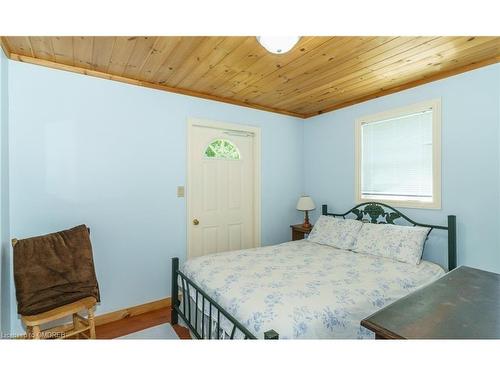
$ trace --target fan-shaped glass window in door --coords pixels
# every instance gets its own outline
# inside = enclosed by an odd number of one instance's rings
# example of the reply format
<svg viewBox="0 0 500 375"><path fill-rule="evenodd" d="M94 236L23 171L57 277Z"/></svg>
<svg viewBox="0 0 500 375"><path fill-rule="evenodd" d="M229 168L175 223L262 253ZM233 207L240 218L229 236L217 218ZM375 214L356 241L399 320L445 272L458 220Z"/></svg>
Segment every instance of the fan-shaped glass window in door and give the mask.
<svg viewBox="0 0 500 375"><path fill-rule="evenodd" d="M213 158L235 160L240 160L240 153L237 147L231 141L223 139L216 139L209 144L205 150L204 155L208 158Z"/></svg>

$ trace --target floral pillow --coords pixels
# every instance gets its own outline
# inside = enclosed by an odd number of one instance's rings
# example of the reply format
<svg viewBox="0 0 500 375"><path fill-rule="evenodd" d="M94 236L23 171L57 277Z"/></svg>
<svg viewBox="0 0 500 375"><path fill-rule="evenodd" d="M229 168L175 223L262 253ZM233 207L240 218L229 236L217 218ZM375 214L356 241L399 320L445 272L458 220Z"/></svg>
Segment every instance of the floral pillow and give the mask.
<svg viewBox="0 0 500 375"><path fill-rule="evenodd" d="M420 263L424 247L430 228L422 227L415 227L387 224L378 224L364 223L359 233L356 245L354 251L356 252L370 254L396 260L402 262L417 265Z"/></svg>
<svg viewBox="0 0 500 375"><path fill-rule="evenodd" d="M340 219L330 216L321 215L315 224L308 238L308 240L319 244L331 246L345 250L351 250L354 248L358 234L362 226L362 222L350 219Z"/></svg>

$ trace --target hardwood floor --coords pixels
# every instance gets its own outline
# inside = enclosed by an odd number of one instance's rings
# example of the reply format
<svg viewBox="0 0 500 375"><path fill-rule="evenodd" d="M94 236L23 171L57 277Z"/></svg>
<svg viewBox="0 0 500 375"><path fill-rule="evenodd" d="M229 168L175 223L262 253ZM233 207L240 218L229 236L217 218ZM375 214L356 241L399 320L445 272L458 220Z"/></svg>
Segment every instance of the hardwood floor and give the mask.
<svg viewBox="0 0 500 375"><path fill-rule="evenodd" d="M130 317L129 317L116 321L101 325L96 327L96 333L97 339L112 339L145 329L158 325L170 322L171 318L170 309L161 309ZM173 325L173 327L180 339L190 339L189 330L178 325Z"/></svg>

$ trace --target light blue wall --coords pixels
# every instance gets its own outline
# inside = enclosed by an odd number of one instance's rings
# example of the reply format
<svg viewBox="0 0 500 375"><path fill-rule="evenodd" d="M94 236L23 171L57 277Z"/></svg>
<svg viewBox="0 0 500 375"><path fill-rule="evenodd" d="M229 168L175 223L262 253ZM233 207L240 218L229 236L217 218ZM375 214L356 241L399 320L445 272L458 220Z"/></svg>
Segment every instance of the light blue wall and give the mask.
<svg viewBox="0 0 500 375"><path fill-rule="evenodd" d="M302 168L303 128L301 119L124 84L16 62L10 62L10 188L11 236L21 238L58 230L82 223L90 225L97 273L103 302L98 309L99 314L170 296L170 257L186 257L186 218L185 199L176 197L176 186L186 184L186 125L188 116L258 126L262 128L262 244L274 244L290 239L289 224L299 221L301 217L294 207L298 197L303 191ZM14 306L12 306L13 330L21 331Z"/></svg>
<svg viewBox="0 0 500 375"><path fill-rule="evenodd" d="M458 236L458 263L500 272L500 178L499 149L500 107L500 64L483 68L322 115L307 120L304 129L304 156L306 192L312 195L317 202L330 204L332 210L344 212L354 205L354 130L355 118L435 98L442 98L442 210L426 210L406 209L402 211L419 221L446 225L446 215L457 214ZM444 236L433 232L423 257L446 264L445 258L446 244ZM314 218L320 213L316 210Z"/></svg>
<svg viewBox="0 0 500 375"><path fill-rule="evenodd" d="M10 294L8 286L10 285L10 250L9 219L8 160L9 156L8 149L8 61L0 47L0 157L0 256L0 332L6 333L10 332Z"/></svg>

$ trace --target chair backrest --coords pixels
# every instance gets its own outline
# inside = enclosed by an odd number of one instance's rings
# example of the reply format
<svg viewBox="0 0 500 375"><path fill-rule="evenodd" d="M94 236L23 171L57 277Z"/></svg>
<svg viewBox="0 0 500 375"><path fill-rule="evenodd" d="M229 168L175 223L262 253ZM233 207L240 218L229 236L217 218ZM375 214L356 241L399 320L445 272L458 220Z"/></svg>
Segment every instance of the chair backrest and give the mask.
<svg viewBox="0 0 500 375"><path fill-rule="evenodd" d="M37 237L18 240L11 240L14 248L14 277L18 307L18 313L22 315L35 315L81 299L87 297L93 297L99 302L99 289L94 267L92 248L88 229L84 224L70 229Z"/></svg>

